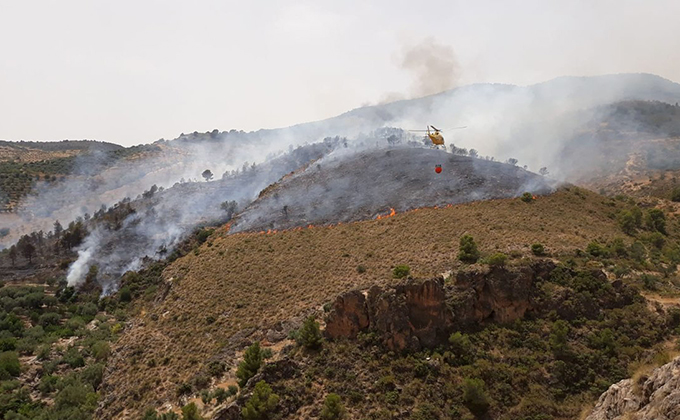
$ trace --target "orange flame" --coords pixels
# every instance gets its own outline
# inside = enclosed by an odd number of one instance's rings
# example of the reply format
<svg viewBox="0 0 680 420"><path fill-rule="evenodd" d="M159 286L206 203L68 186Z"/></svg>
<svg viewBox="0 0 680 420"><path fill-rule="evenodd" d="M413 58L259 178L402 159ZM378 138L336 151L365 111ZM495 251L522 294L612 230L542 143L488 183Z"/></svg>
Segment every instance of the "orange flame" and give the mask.
<svg viewBox="0 0 680 420"><path fill-rule="evenodd" d="M534 195L532 195L532 199L535 200L538 198Z"/></svg>

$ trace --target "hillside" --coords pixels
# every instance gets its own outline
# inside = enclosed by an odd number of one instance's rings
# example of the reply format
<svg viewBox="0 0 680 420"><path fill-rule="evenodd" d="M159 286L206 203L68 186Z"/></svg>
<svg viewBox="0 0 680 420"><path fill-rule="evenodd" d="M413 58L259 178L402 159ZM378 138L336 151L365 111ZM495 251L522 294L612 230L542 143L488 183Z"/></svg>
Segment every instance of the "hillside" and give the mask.
<svg viewBox="0 0 680 420"><path fill-rule="evenodd" d="M118 343L104 379L105 394L100 413L103 419L131 415L150 405L156 407L177 403L175 393L179 385L197 380L209 361L217 358L233 368L235 352L242 349L249 336L266 336L279 325L321 306L343 291L392 282L390 271L398 264L408 264L414 277L428 278L458 267L455 257L458 250L458 238L465 233L472 233L485 254L501 250L518 259L528 255L531 243L541 242L552 255L573 255L574 249L583 249L595 239L604 244L622 235L614 214L625 205L577 188L568 188L528 203L515 199L483 201L436 209L421 209L387 218L329 227L319 227L268 234L247 233L227 235L223 230L215 234L200 248L171 264L163 273L162 292L153 305L147 306L130 325Z"/></svg>
<svg viewBox="0 0 680 420"><path fill-rule="evenodd" d="M341 156L330 156L301 172L286 178L269 188L233 222L231 231L284 229L312 225L343 223L373 218L390 213L391 209L400 212L422 207L441 206L471 201L520 196L524 191L540 194L551 191L546 179L516 166L469 157L450 154L440 150L416 148L398 148L386 150L372 150L344 157L341 149L337 152ZM436 173L434 168L441 165L442 173Z"/></svg>

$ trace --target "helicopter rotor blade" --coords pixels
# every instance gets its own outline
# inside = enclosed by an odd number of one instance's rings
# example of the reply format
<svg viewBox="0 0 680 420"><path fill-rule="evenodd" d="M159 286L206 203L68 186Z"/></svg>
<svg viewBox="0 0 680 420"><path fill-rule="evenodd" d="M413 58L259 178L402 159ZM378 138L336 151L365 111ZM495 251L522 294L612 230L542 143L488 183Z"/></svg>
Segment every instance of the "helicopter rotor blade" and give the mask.
<svg viewBox="0 0 680 420"><path fill-rule="evenodd" d="M460 129L464 129L468 127L466 126L458 126L460 127L455 127L446 129L446 131Z"/></svg>

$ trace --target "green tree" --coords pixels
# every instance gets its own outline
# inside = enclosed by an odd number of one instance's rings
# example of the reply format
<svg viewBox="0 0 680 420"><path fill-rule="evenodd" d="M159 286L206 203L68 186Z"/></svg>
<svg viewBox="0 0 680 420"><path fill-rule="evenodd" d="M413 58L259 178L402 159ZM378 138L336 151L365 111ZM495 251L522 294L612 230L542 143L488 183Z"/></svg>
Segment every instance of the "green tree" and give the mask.
<svg viewBox="0 0 680 420"><path fill-rule="evenodd" d="M680 187L674 187L671 193L671 200L675 202L680 202Z"/></svg>
<svg viewBox="0 0 680 420"><path fill-rule="evenodd" d="M484 413L488 410L490 403L485 391L485 384L482 379L466 378L463 383L463 400L465 404L474 414L479 415Z"/></svg>
<svg viewBox="0 0 680 420"><path fill-rule="evenodd" d="M393 278L397 278L402 279L407 277L410 273L410 267L407 265L397 265L393 270Z"/></svg>
<svg viewBox="0 0 680 420"><path fill-rule="evenodd" d="M541 256L545 255L545 249L543 245L539 243L536 243L531 245L531 250L533 254L537 256Z"/></svg>
<svg viewBox="0 0 680 420"><path fill-rule="evenodd" d="M109 357L110 353L110 348L109 344L105 341L100 341L95 342L92 346L91 351L92 356L98 361L105 361Z"/></svg>
<svg viewBox="0 0 680 420"><path fill-rule="evenodd" d="M309 349L316 349L320 347L322 343L322 338L320 330L319 323L315 321L314 317L310 316L305 321L302 326L295 335L296 342L300 345L305 347Z"/></svg>
<svg viewBox="0 0 680 420"><path fill-rule="evenodd" d="M36 250L35 246L29 241L26 241L22 246L21 248L22 254L28 261L29 259L29 263L32 263L32 258L35 256Z"/></svg>
<svg viewBox="0 0 680 420"><path fill-rule="evenodd" d="M563 320L559 320L554 322L549 338L550 347L556 357L561 357L569 353L568 337L569 329L569 324Z"/></svg>
<svg viewBox="0 0 680 420"><path fill-rule="evenodd" d="M468 263L475 263L479 259L480 255L477 245L471 235L465 235L460 238L460 247L458 257L461 261Z"/></svg>
<svg viewBox="0 0 680 420"><path fill-rule="evenodd" d="M236 212L237 208L237 202L232 200L233 201L225 201L221 203L220 208L224 211L226 212L226 217L227 219L231 219Z"/></svg>
<svg viewBox="0 0 680 420"><path fill-rule="evenodd" d="M666 234L666 229L665 225L666 221L665 215L663 211L659 209L654 208L649 210L647 214L647 218L646 220L647 224L650 229L655 230L661 233Z"/></svg>
<svg viewBox="0 0 680 420"><path fill-rule="evenodd" d="M205 180L206 182L211 180L213 177L213 173L208 169L206 169L201 175Z"/></svg>
<svg viewBox="0 0 680 420"><path fill-rule="evenodd" d="M17 256L17 252L16 247L15 245L12 245L9 250L9 257L13 267L15 264Z"/></svg>
<svg viewBox="0 0 680 420"><path fill-rule="evenodd" d="M203 417L200 416L196 404L192 402L188 404L182 408L182 420L203 420Z"/></svg>
<svg viewBox="0 0 680 420"><path fill-rule="evenodd" d="M321 411L320 418L324 420L332 420L343 419L346 415L346 411L341 401L340 396L334 393L329 393L324 402L324 406Z"/></svg>
<svg viewBox="0 0 680 420"><path fill-rule="evenodd" d="M9 378L7 377L15 377L19 376L21 372L21 368L20 363L17 352L11 351L0 353L0 379L4 380Z"/></svg>
<svg viewBox="0 0 680 420"><path fill-rule="evenodd" d="M122 302L130 302L132 299L132 295L131 291L129 287L125 286L119 290L119 301Z"/></svg>
<svg viewBox="0 0 680 420"><path fill-rule="evenodd" d="M263 354L259 342L256 342L247 348L244 354L244 360L239 363L236 373L236 375L239 381L239 386L244 387L250 378L252 378L259 370L263 363Z"/></svg>
<svg viewBox="0 0 680 420"><path fill-rule="evenodd" d="M507 259L508 258L506 254L498 252L491 255L486 258L485 261L488 264L493 267L502 267L506 265Z"/></svg>
<svg viewBox="0 0 680 420"><path fill-rule="evenodd" d="M256 384L252 395L242 410L242 415L245 420L264 420L272 418L280 397L274 393L269 385L265 381L261 381Z"/></svg>
<svg viewBox="0 0 680 420"><path fill-rule="evenodd" d="M630 235L634 234L637 225L635 217L631 211L627 210L622 210L618 215L618 221L620 226L624 233Z"/></svg>

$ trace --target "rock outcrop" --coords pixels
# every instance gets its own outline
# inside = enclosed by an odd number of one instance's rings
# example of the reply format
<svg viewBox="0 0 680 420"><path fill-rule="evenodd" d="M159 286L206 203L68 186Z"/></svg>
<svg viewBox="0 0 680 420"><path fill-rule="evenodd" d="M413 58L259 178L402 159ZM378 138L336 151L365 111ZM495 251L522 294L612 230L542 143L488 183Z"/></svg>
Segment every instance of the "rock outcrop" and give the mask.
<svg viewBox="0 0 680 420"><path fill-rule="evenodd" d="M470 324L488 321L507 323L524 316L525 312L530 309L532 304L531 299L532 285L536 278L543 276L547 276L554 267L550 262L529 266L521 267L511 270L499 267L486 271L479 270L459 271L456 276L456 280L452 290L450 302L456 316L457 322L464 324Z"/></svg>
<svg viewBox="0 0 680 420"><path fill-rule="evenodd" d="M381 333L388 348L395 350L412 349L417 350L423 346L428 347L436 345L452 326L453 314L447 306L443 278L420 281L409 280L389 288L373 287L365 294L360 291L352 291L338 296L326 321L325 335L329 338L354 338L361 331L371 329Z"/></svg>
<svg viewBox="0 0 680 420"><path fill-rule="evenodd" d="M645 420L675 420L680 419L680 356L671 362L656 369L647 377L643 377L635 384L632 379L625 379L613 385L604 393L600 397L595 407L586 420L622 420L626 419Z"/></svg>
<svg viewBox="0 0 680 420"><path fill-rule="evenodd" d="M444 280L440 278L422 281L408 280L391 287L374 286L365 292L354 290L338 296L326 320L325 336L329 338L355 338L359 332L367 330L375 331L381 335L385 345L392 350L416 350L422 347L432 347L445 341L454 328L487 321L506 323L522 317L532 306L532 284L539 277L547 277L554 268L554 263L542 261L536 264L511 270L499 267L488 270L475 269L458 273L453 284L445 286Z"/></svg>

